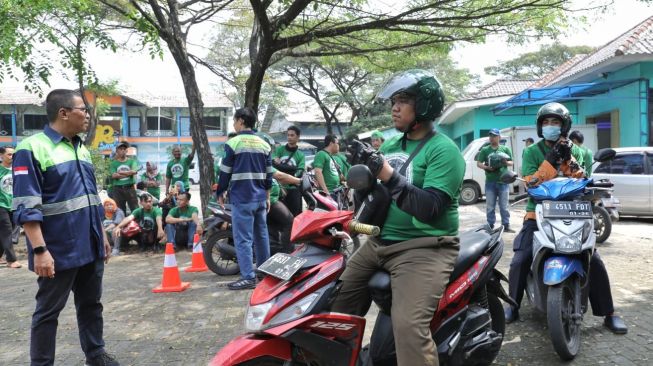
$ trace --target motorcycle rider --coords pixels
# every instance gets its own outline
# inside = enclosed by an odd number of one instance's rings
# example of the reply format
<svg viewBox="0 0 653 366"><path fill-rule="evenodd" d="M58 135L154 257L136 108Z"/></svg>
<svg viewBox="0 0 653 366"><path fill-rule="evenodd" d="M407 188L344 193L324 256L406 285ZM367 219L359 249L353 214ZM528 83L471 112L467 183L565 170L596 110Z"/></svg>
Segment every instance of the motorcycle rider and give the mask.
<svg viewBox="0 0 653 366"><path fill-rule="evenodd" d="M341 278L343 286L331 310L363 316L372 304L367 280L382 267L391 274L392 304L392 321L398 365L438 365L438 352L431 335L430 324L455 263L459 251L458 228L458 200L464 174L465 164L458 147L446 136L433 131L433 122L441 113L444 103L444 94L439 82L431 73L421 70L410 70L395 74L376 97L391 100L393 125L403 133L385 142L380 150L385 158L371 147L353 143L352 165L362 163L368 166L370 170L389 190L392 200L379 237L373 237L352 256ZM401 166L417 151L404 171Z"/></svg>
<svg viewBox="0 0 653 366"><path fill-rule="evenodd" d="M559 172L564 176L580 178L584 176L583 165L583 151L566 138L572 123L570 113L564 105L557 103L548 103L541 107L537 114L537 128L538 136L543 139L528 147L524 153L522 165L522 175L530 186L535 186L543 182L557 177ZM535 203L534 199L529 199L526 209L526 214L522 228L514 240L514 255L510 264L509 279L509 295L517 304L521 303L532 261L533 235L537 228L535 213ZM589 268L589 298L594 316L604 316L604 325L615 334L627 334L627 328L620 316L614 314L614 309L607 270L596 249L591 258ZM508 305L505 309L506 322L511 323L519 318L518 309Z"/></svg>

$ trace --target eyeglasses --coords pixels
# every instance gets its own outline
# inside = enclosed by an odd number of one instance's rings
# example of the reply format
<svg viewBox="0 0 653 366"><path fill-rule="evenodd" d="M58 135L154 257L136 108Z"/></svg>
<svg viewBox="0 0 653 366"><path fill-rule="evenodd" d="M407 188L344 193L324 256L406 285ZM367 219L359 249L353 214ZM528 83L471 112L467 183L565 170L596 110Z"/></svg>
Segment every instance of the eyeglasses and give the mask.
<svg viewBox="0 0 653 366"><path fill-rule="evenodd" d="M76 109L84 112L85 113L90 113L90 112L92 109L92 107L65 107L63 108L70 109Z"/></svg>

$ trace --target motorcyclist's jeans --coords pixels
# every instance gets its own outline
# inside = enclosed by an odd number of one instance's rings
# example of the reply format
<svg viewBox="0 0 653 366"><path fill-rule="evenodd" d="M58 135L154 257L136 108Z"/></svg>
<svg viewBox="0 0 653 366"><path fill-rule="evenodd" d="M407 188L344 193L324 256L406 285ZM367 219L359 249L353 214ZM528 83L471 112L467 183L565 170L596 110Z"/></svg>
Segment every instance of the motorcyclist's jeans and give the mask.
<svg viewBox="0 0 653 366"><path fill-rule="evenodd" d="M514 254L510 265L509 276L509 295L519 305L521 303L526 285L527 279L533 259L533 236L535 231L539 231L535 220L530 219L525 221L520 231L514 240L513 246ZM593 315L598 316L602 316L611 315L614 311L613 299L612 298L608 274L605 266L596 249L590 260L589 286L589 299L592 309Z"/></svg>
<svg viewBox="0 0 653 366"><path fill-rule="evenodd" d="M257 201L259 202L239 203L232 203L232 229L239 266L242 279L255 279L255 273L253 263L253 249L256 256L257 267L263 264L270 256L269 238L266 219L267 213L267 205L266 201Z"/></svg>
<svg viewBox="0 0 653 366"><path fill-rule="evenodd" d="M436 345L432 338L430 324L450 276L459 250L458 237L436 237L420 238L385 246L381 245L376 238L371 237L352 257L347 263L347 267L341 278L343 285L332 307L332 311L362 316L366 314L372 302L368 281L376 271L383 269L391 273L392 303L392 321L398 365L402 366L423 365L439 365Z"/></svg>

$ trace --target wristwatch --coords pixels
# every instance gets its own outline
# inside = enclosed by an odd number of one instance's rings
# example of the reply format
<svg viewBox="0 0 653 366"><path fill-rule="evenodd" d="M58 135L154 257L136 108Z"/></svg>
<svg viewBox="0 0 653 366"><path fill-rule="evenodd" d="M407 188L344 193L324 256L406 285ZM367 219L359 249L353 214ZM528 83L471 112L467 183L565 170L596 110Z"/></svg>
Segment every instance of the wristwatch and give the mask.
<svg viewBox="0 0 653 366"><path fill-rule="evenodd" d="M47 250L46 246L45 245L41 245L41 246L34 247L33 250L34 254L37 255L45 253Z"/></svg>

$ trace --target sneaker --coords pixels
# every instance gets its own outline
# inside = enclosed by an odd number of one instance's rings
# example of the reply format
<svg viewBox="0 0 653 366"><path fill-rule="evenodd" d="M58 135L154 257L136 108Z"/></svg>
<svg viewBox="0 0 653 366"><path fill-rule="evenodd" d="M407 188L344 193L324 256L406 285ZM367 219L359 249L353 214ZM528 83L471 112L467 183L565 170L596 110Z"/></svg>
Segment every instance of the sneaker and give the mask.
<svg viewBox="0 0 653 366"><path fill-rule="evenodd" d="M111 256L120 256L120 253L118 249L113 249L111 253Z"/></svg>
<svg viewBox="0 0 653 366"><path fill-rule="evenodd" d="M235 290L252 289L256 287L256 280L254 279L239 279L239 280L228 284L228 288L231 290Z"/></svg>
<svg viewBox="0 0 653 366"><path fill-rule="evenodd" d="M620 316L614 315L607 315L604 320L604 325L615 334L626 334L628 330L623 320Z"/></svg>
<svg viewBox="0 0 653 366"><path fill-rule="evenodd" d="M105 352L104 352L90 359L87 358L85 365L88 366L120 366L119 362L114 358L116 357Z"/></svg>
<svg viewBox="0 0 653 366"><path fill-rule="evenodd" d="M504 232L507 233L515 233L515 231L511 229L509 225L504 225Z"/></svg>
<svg viewBox="0 0 653 366"><path fill-rule="evenodd" d="M504 307L505 324L509 324L517 320L519 320L519 314L518 309L516 309L509 305L508 305Z"/></svg>

